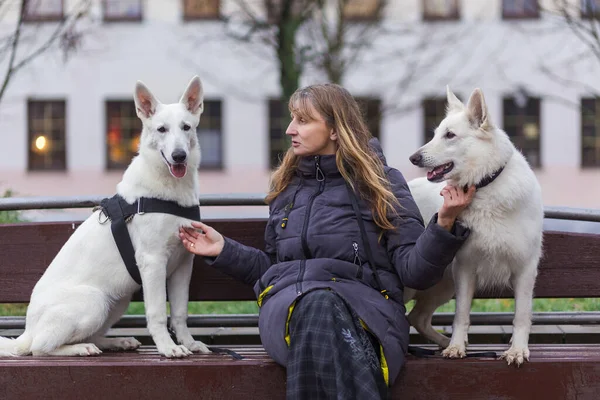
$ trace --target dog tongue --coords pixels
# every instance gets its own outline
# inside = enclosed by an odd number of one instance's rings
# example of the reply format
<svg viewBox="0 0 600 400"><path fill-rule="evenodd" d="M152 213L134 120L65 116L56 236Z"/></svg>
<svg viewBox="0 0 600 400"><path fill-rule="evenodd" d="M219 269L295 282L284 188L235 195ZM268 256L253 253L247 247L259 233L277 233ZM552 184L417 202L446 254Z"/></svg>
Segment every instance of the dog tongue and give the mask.
<svg viewBox="0 0 600 400"><path fill-rule="evenodd" d="M432 179L433 178L444 170L444 165L437 167L431 171L428 171L427 173L427 177L428 179Z"/></svg>
<svg viewBox="0 0 600 400"><path fill-rule="evenodd" d="M186 168L187 170L186 164L171 164L170 167L172 175L178 178L182 178L186 173Z"/></svg>

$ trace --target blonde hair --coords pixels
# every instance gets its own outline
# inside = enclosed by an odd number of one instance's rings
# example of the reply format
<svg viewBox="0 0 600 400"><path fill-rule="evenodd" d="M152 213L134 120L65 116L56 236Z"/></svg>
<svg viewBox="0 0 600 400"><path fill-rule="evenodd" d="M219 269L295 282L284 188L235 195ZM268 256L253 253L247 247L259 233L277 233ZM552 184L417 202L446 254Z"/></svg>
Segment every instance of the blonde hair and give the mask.
<svg viewBox="0 0 600 400"><path fill-rule="evenodd" d="M358 103L348 91L339 85L327 83L310 86L298 89L291 97L288 105L290 112L298 117L308 119L315 119L310 115L311 105L318 112L325 121L328 127L333 128L337 135L336 164L342 176L358 194L370 204L375 223L383 230L395 229L390 220L390 216L395 215L398 201L390 188L390 184L385 174L382 161L369 145L369 141L372 137L362 116ZM290 147L271 178L271 188L265 200L269 203L285 190L291 181L297 168L299 159Z"/></svg>

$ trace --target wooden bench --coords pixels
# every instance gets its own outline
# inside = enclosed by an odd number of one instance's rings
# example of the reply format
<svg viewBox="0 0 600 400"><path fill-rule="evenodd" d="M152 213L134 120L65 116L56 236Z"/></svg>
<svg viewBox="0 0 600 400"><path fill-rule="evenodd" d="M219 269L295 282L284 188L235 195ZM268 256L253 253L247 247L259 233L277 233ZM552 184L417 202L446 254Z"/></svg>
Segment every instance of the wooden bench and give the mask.
<svg viewBox="0 0 600 400"><path fill-rule="evenodd" d="M232 349L245 357L238 361L226 354L194 355L184 360L170 360L158 355L150 342L137 352L121 353L105 353L95 358L0 358L0 399L58 398L162 399L167 398L188 399L285 399L285 370L270 359L258 342L236 344L226 336L219 342L212 337L201 337L209 343ZM561 339L556 343L535 343L531 345L531 361L517 369L500 360L470 358L462 360L446 360L439 358L409 358L400 378L392 388L393 398L412 399L488 399L492 398L513 399L545 398L550 399L591 399L600 397L600 345L593 343L566 343ZM27 303L34 285L57 252L79 224L79 222L0 224L0 303ZM600 235L559 232L545 232L545 255L541 264L535 292L536 296L545 298L600 297ZM190 301L221 300L255 300L252 288L234 280L196 259L190 294ZM222 233L248 245L263 248L264 219L214 220L208 222ZM256 316L190 316L191 326L219 325L222 321L233 330L241 326L256 327ZM562 314L565 323L587 323L593 328L600 317L597 313ZM14 337L22 329L23 318L0 317L0 326L5 328L2 335L12 332ZM507 347L506 342L471 345L469 350L494 350L499 354ZM116 325L125 329L139 327L145 320L141 317L126 317ZM510 298L512 294L506 291L501 293L477 293L478 298ZM561 320L539 312L533 319L539 322L549 319L554 323ZM494 322L478 314L472 322L487 324ZM438 322L451 323L451 315L435 315ZM512 316L503 314L500 319L501 324L511 324Z"/></svg>

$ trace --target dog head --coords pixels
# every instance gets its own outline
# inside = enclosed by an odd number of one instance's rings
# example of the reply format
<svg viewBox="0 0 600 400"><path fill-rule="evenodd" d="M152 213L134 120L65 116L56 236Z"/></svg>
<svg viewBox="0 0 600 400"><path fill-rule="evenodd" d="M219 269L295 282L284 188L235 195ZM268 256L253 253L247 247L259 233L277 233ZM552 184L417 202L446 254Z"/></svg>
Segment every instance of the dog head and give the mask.
<svg viewBox="0 0 600 400"><path fill-rule="evenodd" d="M181 178L186 175L188 168L197 169L200 163L200 148L196 133L196 129L203 111L203 89L199 76L194 76L185 90L178 103L166 104L161 103L142 82L138 81L135 87L134 98L137 114L143 124L143 130L141 135L139 155L156 163L165 165L173 177Z"/></svg>
<svg viewBox="0 0 600 400"><path fill-rule="evenodd" d="M416 166L427 169L427 180L434 182L440 182L446 180L459 186L475 184L486 176L491 174L505 164L512 153L512 145L504 132L493 125L491 121L482 91L478 88L473 91L466 106L453 93L447 86L447 101L446 116L436 128L432 139L409 157L410 161Z"/></svg>

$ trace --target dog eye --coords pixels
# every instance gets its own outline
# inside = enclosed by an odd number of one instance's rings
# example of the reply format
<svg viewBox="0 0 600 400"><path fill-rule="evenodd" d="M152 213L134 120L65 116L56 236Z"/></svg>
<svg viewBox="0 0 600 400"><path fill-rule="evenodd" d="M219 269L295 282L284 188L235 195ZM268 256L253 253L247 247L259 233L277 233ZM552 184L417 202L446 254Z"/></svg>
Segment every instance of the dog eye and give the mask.
<svg viewBox="0 0 600 400"><path fill-rule="evenodd" d="M157 130L159 131L157 132L164 133L166 132L166 128L163 126L159 127Z"/></svg>
<svg viewBox="0 0 600 400"><path fill-rule="evenodd" d="M452 132L448 131L450 132L447 132L445 136L447 139L451 139L455 137L456 135Z"/></svg>
<svg viewBox="0 0 600 400"><path fill-rule="evenodd" d="M188 131L190 130L190 126L186 124L184 124L182 128L184 131Z"/></svg>

